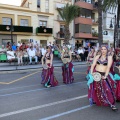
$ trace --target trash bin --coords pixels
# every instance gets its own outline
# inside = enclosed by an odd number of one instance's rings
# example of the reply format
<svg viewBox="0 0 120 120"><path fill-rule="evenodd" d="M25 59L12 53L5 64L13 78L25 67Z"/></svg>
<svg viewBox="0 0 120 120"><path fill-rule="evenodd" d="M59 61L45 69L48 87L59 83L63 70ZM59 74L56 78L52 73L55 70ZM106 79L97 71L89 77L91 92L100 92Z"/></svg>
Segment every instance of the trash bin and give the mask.
<svg viewBox="0 0 120 120"><path fill-rule="evenodd" d="M6 61L7 59L7 58L6 54L0 54L0 61Z"/></svg>
<svg viewBox="0 0 120 120"><path fill-rule="evenodd" d="M54 55L58 55L58 51L56 49L54 52Z"/></svg>

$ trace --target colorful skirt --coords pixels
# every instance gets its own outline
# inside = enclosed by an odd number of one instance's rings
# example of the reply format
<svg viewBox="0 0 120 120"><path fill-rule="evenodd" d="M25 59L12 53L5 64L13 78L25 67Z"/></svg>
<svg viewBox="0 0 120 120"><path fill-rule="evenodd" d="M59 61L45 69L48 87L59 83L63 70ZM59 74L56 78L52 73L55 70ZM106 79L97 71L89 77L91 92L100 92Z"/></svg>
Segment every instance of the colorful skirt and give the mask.
<svg viewBox="0 0 120 120"><path fill-rule="evenodd" d="M108 79L100 79L102 80L98 82L94 81L90 84L88 92L88 95L89 101L91 105L95 103L96 105L101 106L110 106L110 107L114 106L115 102L115 83L110 76L109 74L107 78ZM102 77L104 74L105 73L101 73Z"/></svg>
<svg viewBox="0 0 120 120"><path fill-rule="evenodd" d="M52 87L59 85L58 84L58 82L54 75L54 71L53 73L54 69L54 67L53 66L50 68L44 69L44 67L41 74L42 80L41 84L44 84L45 88L46 87L50 85ZM50 64L47 65L50 66Z"/></svg>
<svg viewBox="0 0 120 120"><path fill-rule="evenodd" d="M73 83L74 79L73 74L74 68L72 62L70 62L66 64L63 64L62 69L63 83L68 84Z"/></svg>

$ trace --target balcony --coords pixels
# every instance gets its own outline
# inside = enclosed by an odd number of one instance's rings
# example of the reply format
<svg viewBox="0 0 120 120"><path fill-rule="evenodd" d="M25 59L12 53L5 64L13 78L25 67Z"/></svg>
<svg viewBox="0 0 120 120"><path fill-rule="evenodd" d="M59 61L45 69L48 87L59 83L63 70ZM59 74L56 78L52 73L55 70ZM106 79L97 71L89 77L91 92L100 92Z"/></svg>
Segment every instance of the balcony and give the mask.
<svg viewBox="0 0 120 120"><path fill-rule="evenodd" d="M92 21L93 25L98 25L98 18L93 18Z"/></svg>
<svg viewBox="0 0 120 120"><path fill-rule="evenodd" d="M75 18L75 24L82 23L80 24L85 24L92 25L92 19L88 18L78 17L79 18Z"/></svg>
<svg viewBox="0 0 120 120"><path fill-rule="evenodd" d="M59 39L64 39L65 36L64 33L59 31L59 32L56 33L56 37Z"/></svg>
<svg viewBox="0 0 120 120"><path fill-rule="evenodd" d="M77 5L81 7L81 8L85 8L88 9L93 10L93 5L90 3L85 2L82 0L77 0L75 3L75 5Z"/></svg>
<svg viewBox="0 0 120 120"><path fill-rule="evenodd" d="M13 34L29 34L33 33L33 27L27 26L19 26L13 25ZM12 26L8 25L0 25L0 33L4 33L2 34L6 33L4 34L10 34L10 27Z"/></svg>
<svg viewBox="0 0 120 120"><path fill-rule="evenodd" d="M92 35L93 39L98 39L98 33L96 32L92 32Z"/></svg>
<svg viewBox="0 0 120 120"><path fill-rule="evenodd" d="M36 30L36 34L39 35L47 36L51 36L53 32L53 29L51 28L47 28L43 27L45 28L41 27L37 27Z"/></svg>
<svg viewBox="0 0 120 120"><path fill-rule="evenodd" d="M63 9L65 5L64 3L56 3L56 9Z"/></svg>

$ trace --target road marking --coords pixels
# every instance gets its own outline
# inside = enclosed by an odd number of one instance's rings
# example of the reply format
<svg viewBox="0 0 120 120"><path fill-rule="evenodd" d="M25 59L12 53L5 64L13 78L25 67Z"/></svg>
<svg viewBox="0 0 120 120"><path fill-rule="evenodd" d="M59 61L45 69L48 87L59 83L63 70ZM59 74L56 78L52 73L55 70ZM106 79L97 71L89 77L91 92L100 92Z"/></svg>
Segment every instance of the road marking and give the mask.
<svg viewBox="0 0 120 120"><path fill-rule="evenodd" d="M3 91L15 89L24 88L37 86L40 86L42 84L36 84L34 85L30 85L26 86L16 87L5 89L1 89L0 92Z"/></svg>
<svg viewBox="0 0 120 120"><path fill-rule="evenodd" d="M38 72L35 72L31 74L25 76L17 79L10 82L0 82L0 84L8 84L6 85L11 84L18 81L22 80L35 74L41 71L36 71Z"/></svg>
<svg viewBox="0 0 120 120"><path fill-rule="evenodd" d="M15 95L28 93L32 92L41 91L47 89L49 90L49 88L43 88L39 89L36 89L27 91L19 92L15 93L7 94L0 95L0 97L5 97ZM69 85L77 84L75 85L85 83L88 81L83 81L81 82L80 82L69 84L62 85L54 87L51 88L53 89L59 87L64 87L68 85L71 86Z"/></svg>
<svg viewBox="0 0 120 120"><path fill-rule="evenodd" d="M68 99L55 102L51 103L38 106L25 109L20 110L7 113L1 114L0 113L0 118L1 118L13 115L22 113L35 110L43 108L48 107L59 104L68 102L80 99L85 98L87 97L87 93L86 95L84 95L72 98Z"/></svg>
<svg viewBox="0 0 120 120"><path fill-rule="evenodd" d="M58 114L48 117L40 119L41 120L48 120L52 119L66 115L72 113L85 109L90 107L90 105L88 105L75 109L65 112Z"/></svg>

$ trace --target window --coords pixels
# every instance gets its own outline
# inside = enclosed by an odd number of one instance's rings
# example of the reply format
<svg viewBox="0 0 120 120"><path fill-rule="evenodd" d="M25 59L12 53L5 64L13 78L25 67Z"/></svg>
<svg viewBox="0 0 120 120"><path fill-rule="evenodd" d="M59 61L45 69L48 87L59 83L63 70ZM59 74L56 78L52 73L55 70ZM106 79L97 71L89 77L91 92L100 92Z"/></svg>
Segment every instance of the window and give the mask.
<svg viewBox="0 0 120 120"><path fill-rule="evenodd" d="M39 23L40 27L45 27L46 29L47 25L47 21L41 21L41 19Z"/></svg>
<svg viewBox="0 0 120 120"><path fill-rule="evenodd" d="M45 5L45 12L49 12L49 0L46 0Z"/></svg>
<svg viewBox="0 0 120 120"><path fill-rule="evenodd" d="M2 24L5 25L11 25L11 18L3 17L2 20Z"/></svg>
<svg viewBox="0 0 120 120"><path fill-rule="evenodd" d="M79 24L75 24L75 33L79 33Z"/></svg>
<svg viewBox="0 0 120 120"><path fill-rule="evenodd" d="M20 22L20 26L28 26L28 19L21 19Z"/></svg>
<svg viewBox="0 0 120 120"><path fill-rule="evenodd" d="M91 25L83 24L79 24L79 28L81 33L90 33L91 35L91 29L92 31ZM87 28L87 29L86 30L86 28Z"/></svg>
<svg viewBox="0 0 120 120"><path fill-rule="evenodd" d="M37 8L40 8L40 0L37 0Z"/></svg>
<svg viewBox="0 0 120 120"><path fill-rule="evenodd" d="M80 12L80 17L89 18L91 18L92 14L92 11L87 9L82 8Z"/></svg>

